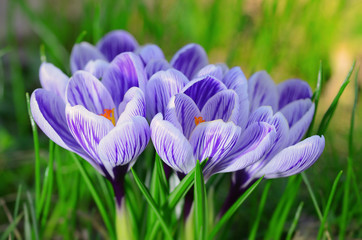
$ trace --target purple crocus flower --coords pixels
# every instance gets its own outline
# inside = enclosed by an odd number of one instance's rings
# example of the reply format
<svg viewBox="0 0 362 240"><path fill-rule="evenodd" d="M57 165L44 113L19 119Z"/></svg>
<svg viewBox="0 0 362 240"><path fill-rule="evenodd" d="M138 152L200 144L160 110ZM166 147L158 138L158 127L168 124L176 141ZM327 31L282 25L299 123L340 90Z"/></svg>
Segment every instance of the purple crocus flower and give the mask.
<svg viewBox="0 0 362 240"><path fill-rule="evenodd" d="M110 64L101 81L87 71L78 71L69 79L58 69L51 64L43 63L40 69L40 78L43 88L35 90L31 97L31 112L37 124L48 137L63 148L76 153L86 160L98 171L111 181L114 187L118 207L123 199L122 181L125 174L134 163L147 145L150 137L150 129L146 120L145 99L142 89L145 84L145 76L143 67L138 56L132 53L124 53L117 56Z"/></svg>
<svg viewBox="0 0 362 240"><path fill-rule="evenodd" d="M221 212L222 215L240 195L257 179L263 176L267 179L285 177L297 174L309 168L320 156L324 150L325 140L323 136L311 136L300 142L307 130L313 118L315 108L314 104L311 100L312 95L312 91L307 83L298 79L290 79L279 84L275 85L273 81L265 71L260 71L251 76L248 82L249 91L250 109L251 112L247 126L256 122L266 122L273 125L277 120L279 124L276 128L276 140L265 156L261 160L246 168L233 174L231 189L227 200Z"/></svg>

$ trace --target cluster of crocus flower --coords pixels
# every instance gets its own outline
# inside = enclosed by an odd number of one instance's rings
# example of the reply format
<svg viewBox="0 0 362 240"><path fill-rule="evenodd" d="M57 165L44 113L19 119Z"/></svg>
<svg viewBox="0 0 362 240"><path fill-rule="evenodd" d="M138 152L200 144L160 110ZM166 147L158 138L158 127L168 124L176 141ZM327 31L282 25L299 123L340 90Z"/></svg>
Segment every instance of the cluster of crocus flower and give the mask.
<svg viewBox="0 0 362 240"><path fill-rule="evenodd" d="M276 85L265 71L255 73L248 80L239 67L229 68L224 64L208 64L208 58L203 48L197 44L189 44L178 50L169 63L165 58L164 54L159 46L148 44L140 47L134 37L125 31L118 30L106 34L95 46L85 42L77 44L73 47L70 61L72 74L70 78L51 63L42 63L39 75L42 88L35 90L31 97L31 112L37 124L49 138L62 147L77 154L86 160L112 183L115 191L117 204L121 205L123 197L123 177L146 147L151 139L157 153L163 161L181 177L189 173L195 166L197 161L207 161L203 171L206 180L216 173L233 172L232 187L240 193L259 177L271 178L284 177L299 173L312 165L321 154L324 148L324 137L312 136L300 142L311 123L314 113L314 104L311 100L311 89L307 83L297 79L288 80Z"/></svg>

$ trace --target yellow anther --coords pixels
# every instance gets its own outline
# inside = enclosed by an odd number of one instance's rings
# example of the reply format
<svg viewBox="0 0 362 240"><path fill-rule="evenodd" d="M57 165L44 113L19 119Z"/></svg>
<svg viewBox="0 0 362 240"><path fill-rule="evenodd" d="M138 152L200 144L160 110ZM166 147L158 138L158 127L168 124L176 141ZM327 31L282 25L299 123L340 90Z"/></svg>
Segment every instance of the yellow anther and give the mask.
<svg viewBox="0 0 362 240"><path fill-rule="evenodd" d="M104 113L99 115L102 116L106 118L111 121L114 126L115 124L115 119L114 112L114 108L112 109L104 109Z"/></svg>
<svg viewBox="0 0 362 240"><path fill-rule="evenodd" d="M196 126L202 122L205 122L205 120L202 120L204 119L200 116L201 117L194 117Z"/></svg>

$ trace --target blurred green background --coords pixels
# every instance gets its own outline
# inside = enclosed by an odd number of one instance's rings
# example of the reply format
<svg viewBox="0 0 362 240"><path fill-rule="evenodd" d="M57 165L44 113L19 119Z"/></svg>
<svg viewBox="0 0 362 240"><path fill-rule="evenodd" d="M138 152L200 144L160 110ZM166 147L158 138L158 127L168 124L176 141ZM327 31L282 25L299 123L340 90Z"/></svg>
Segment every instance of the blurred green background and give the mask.
<svg viewBox="0 0 362 240"><path fill-rule="evenodd" d="M24 192L34 193L34 152L32 134L26 106L25 92L31 92L40 86L38 78L41 51L45 53L48 60L69 74L69 57L71 49L77 38L84 32L84 40L95 44L105 33L115 29L124 29L133 34L140 44L151 43L158 44L163 50L168 59L181 47L187 43L194 42L201 44L207 52L211 63L226 62L230 67L239 65L247 76L258 70L266 69L275 81L279 82L291 78L302 78L315 88L320 61L322 61L324 69L324 78L322 94L317 116L317 124L335 96L355 58L359 67L362 54L362 1L358 0L221 0L140 0L106 1L86 0L81 1L65 0L1 0L0 5L0 205L0 232L6 228L10 221L7 212L13 209L17 191L20 183ZM340 170L346 171L348 150L348 134L354 94L353 84L349 84L341 99L334 118L326 135L326 148L322 157L307 173L322 207L328 197L333 180ZM357 108L356 125L354 131L354 173L358 184L356 192L362 190L362 164L361 160L362 146L361 104ZM318 222L311 200L304 186L302 186L298 198L305 201L301 222L298 227L299 234L313 238L313 222ZM356 205L350 212L346 238L362 238L362 207L355 192L349 200ZM240 236L237 234L248 232L247 216L257 209L257 204L253 200L258 201L259 192L248 201L249 211L238 210L239 215L235 216L230 236ZM338 236L338 225L343 189L338 189L329 218L331 235ZM60 223L55 219L53 229L58 229L69 216L76 212L78 216L85 212L88 207L93 209L91 214L97 216L97 210L93 206L88 193L84 191L85 204L76 203L77 210L69 210ZM265 218L261 223L261 229L267 225L268 211L274 207L281 195L287 180L273 180L273 195L266 209ZM48 139L40 132L42 167L45 171L47 161ZM79 226L69 234L71 239L85 227L90 219L83 216L74 226ZM62 172L72 174L77 170L71 161L65 161ZM220 193L215 196L221 202L224 196ZM55 205L58 199L55 191L53 200ZM58 236L55 232L48 236ZM225 191L229 188L225 182ZM340 181L345 181L345 174ZM242 221L243 227L238 226ZM361 83L362 77L357 79Z"/></svg>

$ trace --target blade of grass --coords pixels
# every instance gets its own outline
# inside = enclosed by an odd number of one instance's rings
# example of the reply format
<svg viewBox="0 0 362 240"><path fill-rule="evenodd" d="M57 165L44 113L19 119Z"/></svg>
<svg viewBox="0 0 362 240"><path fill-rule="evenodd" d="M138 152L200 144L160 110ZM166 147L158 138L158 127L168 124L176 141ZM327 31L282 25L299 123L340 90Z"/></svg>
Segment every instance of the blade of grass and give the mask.
<svg viewBox="0 0 362 240"><path fill-rule="evenodd" d="M302 201L298 206L297 210L295 215L291 226L288 231L288 233L286 239L287 240L291 240L292 238L292 236L295 230L299 220L304 203Z"/></svg>
<svg viewBox="0 0 362 240"><path fill-rule="evenodd" d="M17 193L16 202L15 201L14 215L12 216L17 217L20 203L20 201L22 193L22 185L19 185Z"/></svg>
<svg viewBox="0 0 362 240"><path fill-rule="evenodd" d="M319 135L323 135L326 131L328 126L337 107L338 103L339 100L346 87L349 83L350 82L349 80L355 67L356 61L354 61L352 66L340 88L332 103L324 115L320 124L319 127L317 134Z"/></svg>
<svg viewBox="0 0 362 240"><path fill-rule="evenodd" d="M111 239L116 239L114 229L112 224L111 223L108 213L103 205L99 195L98 194L85 169L75 154L70 152L70 154L74 160L80 172L82 177L92 196L99 210L107 229Z"/></svg>
<svg viewBox="0 0 362 240"><path fill-rule="evenodd" d="M140 190L147 201L148 203L154 211L159 221L167 239L173 239L170 231L167 226L167 225L164 220L162 214L159 210L160 209L157 205L155 201L152 197L148 190L145 186L141 181L136 172L131 168L132 173L137 184Z"/></svg>
<svg viewBox="0 0 362 240"><path fill-rule="evenodd" d="M24 235L26 240L28 240L32 239L31 226L30 222L29 217L28 209L26 203L23 204L24 212Z"/></svg>
<svg viewBox="0 0 362 240"><path fill-rule="evenodd" d="M241 196L239 198L230 208L222 217L219 221L214 227L210 234L209 233L208 239L213 239L217 236L216 235L222 227L233 215L242 204L249 196L255 189L259 184L262 181L263 177L257 181Z"/></svg>
<svg viewBox="0 0 362 240"><path fill-rule="evenodd" d="M266 185L263 191L259 205L257 216L253 224L252 229L249 235L248 239L251 240L255 239L256 237L257 232L258 228L264 208L267 197L271 184L270 180Z"/></svg>
<svg viewBox="0 0 362 240"><path fill-rule="evenodd" d="M41 201L40 197L40 190L41 186L40 177L40 163L39 144L37 128L37 127L31 113L30 106L30 102L29 95L30 94L26 93L26 99L28 111L29 118L32 130L33 136L34 145L35 163L35 199L36 207L35 205L36 211L37 213L41 211L40 205Z"/></svg>
<svg viewBox="0 0 362 240"><path fill-rule="evenodd" d="M310 195L314 206L318 216L318 217L321 222L323 218L322 213L319 206L313 190L306 174L304 173L306 172L302 172L301 175Z"/></svg>
<svg viewBox="0 0 362 240"><path fill-rule="evenodd" d="M30 216L32 221L34 234L34 238L37 240L39 239L39 234L38 229L36 216L34 204L31 196L30 192L27 192L27 197L28 203L30 210Z"/></svg>
<svg viewBox="0 0 362 240"><path fill-rule="evenodd" d="M42 219L42 227L45 227L46 223L46 220L48 216L50 208L52 195L53 191L53 182L54 176L53 178L54 172L53 166L54 160L54 147L55 143L54 142L50 140L49 143L49 164L47 170L47 174L45 175L44 184L44 188L47 188L45 201L44 203L44 207Z"/></svg>
<svg viewBox="0 0 362 240"><path fill-rule="evenodd" d="M326 207L324 212L323 217L319 230L318 237L317 239L319 240L326 231L328 231L328 227L326 223L329 212L332 202L334 196L339 180L342 175L343 171L340 171L333 183L331 191L329 195L329 196Z"/></svg>
<svg viewBox="0 0 362 240"><path fill-rule="evenodd" d="M204 180L201 166L199 161L196 162L196 167L194 177L194 186L195 184L194 191L195 213L195 229L196 239L200 239L202 240L204 239L207 232L207 228L206 203L206 193Z"/></svg>
<svg viewBox="0 0 362 240"><path fill-rule="evenodd" d="M12 223L8 225L6 229L4 231L0 238L0 240L6 240L8 237L9 236L9 239L13 239L9 235L13 232L20 221L22 219L23 215L24 214L20 214L20 215L16 217Z"/></svg>

